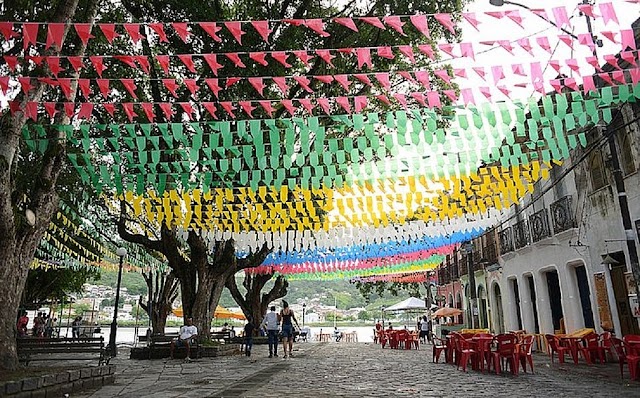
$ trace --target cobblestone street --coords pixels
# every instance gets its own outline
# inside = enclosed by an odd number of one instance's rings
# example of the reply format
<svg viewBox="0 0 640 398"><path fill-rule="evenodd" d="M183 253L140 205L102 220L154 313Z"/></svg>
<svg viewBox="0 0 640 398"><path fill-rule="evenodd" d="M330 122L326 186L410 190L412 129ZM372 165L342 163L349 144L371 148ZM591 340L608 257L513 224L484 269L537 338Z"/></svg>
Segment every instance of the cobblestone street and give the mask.
<svg viewBox="0 0 640 398"><path fill-rule="evenodd" d="M509 397L640 397L640 382L630 382L626 367L624 380L620 379L618 364L592 365L567 363L561 366L557 364L551 366L547 355L534 355L536 374L522 373L516 377L482 373L471 370L465 373L448 364L431 362L431 346L422 346L420 350L390 350L368 343L300 343L294 349L294 359L268 358L267 346L255 346L251 359L241 356L205 358L187 364L180 360L163 360L139 361L129 360L124 354L114 360L118 368L115 384L73 396L85 398L128 397L279 397L286 396L309 397Z"/></svg>

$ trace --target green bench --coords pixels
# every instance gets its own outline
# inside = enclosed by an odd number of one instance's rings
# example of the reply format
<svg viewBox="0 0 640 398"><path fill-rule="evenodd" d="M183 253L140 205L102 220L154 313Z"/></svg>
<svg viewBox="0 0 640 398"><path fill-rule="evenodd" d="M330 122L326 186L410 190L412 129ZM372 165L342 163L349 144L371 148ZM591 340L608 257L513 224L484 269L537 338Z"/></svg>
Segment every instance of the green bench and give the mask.
<svg viewBox="0 0 640 398"><path fill-rule="evenodd" d="M98 359L99 365L108 364L111 358L110 352L105 345L103 337L61 338L52 338L26 337L17 339L17 348L19 360L28 366L29 362L36 361L55 360L59 361L66 360L89 360Z"/></svg>

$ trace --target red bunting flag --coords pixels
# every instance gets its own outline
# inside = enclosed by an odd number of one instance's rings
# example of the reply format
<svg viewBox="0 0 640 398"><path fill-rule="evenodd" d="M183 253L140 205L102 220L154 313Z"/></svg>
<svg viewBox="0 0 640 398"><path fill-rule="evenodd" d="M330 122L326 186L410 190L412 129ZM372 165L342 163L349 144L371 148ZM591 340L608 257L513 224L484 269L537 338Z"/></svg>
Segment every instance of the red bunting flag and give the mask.
<svg viewBox="0 0 640 398"><path fill-rule="evenodd" d="M68 103L64 103L63 108L64 108L65 114L68 118L72 118L75 113L75 103L71 102L66 102Z"/></svg>
<svg viewBox="0 0 640 398"><path fill-rule="evenodd" d="M237 77L230 77L226 79L225 89L230 87L241 80L242 80L241 78Z"/></svg>
<svg viewBox="0 0 640 398"><path fill-rule="evenodd" d="M205 102L200 104L204 105L203 106L215 120L218 120L218 117L216 113L217 111L217 109L214 103L210 102Z"/></svg>
<svg viewBox="0 0 640 398"><path fill-rule="evenodd" d="M243 111L251 118L253 118L254 117L252 113L255 108L256 107L252 106L252 102L250 101L239 101L239 104Z"/></svg>
<svg viewBox="0 0 640 398"><path fill-rule="evenodd" d="M71 79L69 78L59 78L61 79L57 79L61 89L67 100L72 101L71 94Z"/></svg>
<svg viewBox="0 0 640 398"><path fill-rule="evenodd" d="M159 103L159 105L161 109L162 110L166 121L171 121L175 113L174 109L173 111L172 103Z"/></svg>
<svg viewBox="0 0 640 398"><path fill-rule="evenodd" d="M244 64L240 58L238 53L225 53L225 56L234 63L235 66L241 68L246 68L246 65Z"/></svg>
<svg viewBox="0 0 640 398"><path fill-rule="evenodd" d="M146 38L140 32L140 24L125 23L123 25L125 29L131 38L134 44L137 44L140 40L141 39Z"/></svg>
<svg viewBox="0 0 640 398"><path fill-rule="evenodd" d="M175 79L163 79L161 80L166 89L170 92L173 97L177 98L178 96L176 91L178 87L178 84L177 84Z"/></svg>
<svg viewBox="0 0 640 398"><path fill-rule="evenodd" d="M38 103L36 102L28 102L25 104L25 108L24 110L25 116L27 119L31 119L35 121L37 121L37 117Z"/></svg>
<svg viewBox="0 0 640 398"><path fill-rule="evenodd" d="M137 69L137 65L133 56L129 55L114 55L113 58L126 64L126 65L135 69Z"/></svg>
<svg viewBox="0 0 640 398"><path fill-rule="evenodd" d="M192 104L188 102L181 102L180 105L189 120L193 120L193 114L194 110Z"/></svg>
<svg viewBox="0 0 640 398"><path fill-rule="evenodd" d="M115 109L115 104L111 103L103 103L102 106L111 116L112 117L114 117Z"/></svg>
<svg viewBox="0 0 640 398"><path fill-rule="evenodd" d="M159 39L159 43L167 42L168 43L169 41L164 30L164 24L162 23L149 23L148 26L158 35Z"/></svg>
<svg viewBox="0 0 640 398"><path fill-rule="evenodd" d="M290 68L292 65L287 62L288 55L286 52L282 51L276 51L271 53L271 57L273 58L281 64L286 68Z"/></svg>
<svg viewBox="0 0 640 398"><path fill-rule="evenodd" d="M78 79L78 86L83 96L88 101L91 95L91 91L90 80L88 79Z"/></svg>
<svg viewBox="0 0 640 398"><path fill-rule="evenodd" d="M24 57L26 60L31 61L35 64L35 66L41 65L44 58L43 56L36 56L28 55Z"/></svg>
<svg viewBox="0 0 640 398"><path fill-rule="evenodd" d="M105 100L106 98L107 100L109 93L110 95L110 90L109 86L110 82L108 79L97 79L96 81L98 85L100 93L101 93Z"/></svg>
<svg viewBox="0 0 640 398"><path fill-rule="evenodd" d="M222 42L222 40L217 34L222 28L217 26L215 22L202 22L199 24L203 30L208 33L213 40L217 42Z"/></svg>
<svg viewBox="0 0 640 398"><path fill-rule="evenodd" d="M284 100L279 101L281 102L281 103L284 107L290 114L292 116L294 116L296 111L296 107L293 105L293 101L288 99Z"/></svg>
<svg viewBox="0 0 640 398"><path fill-rule="evenodd" d="M216 54L204 54L203 56L205 60L209 66L215 76L218 76L218 70L223 68L223 65L222 65L217 62L217 58Z"/></svg>
<svg viewBox="0 0 640 398"><path fill-rule="evenodd" d="M367 74L354 74L353 76L357 79L363 83L368 86L372 86L371 80L369 78Z"/></svg>
<svg viewBox="0 0 640 398"><path fill-rule="evenodd" d="M147 57L142 55L137 55L139 56L134 56L135 61L139 64L141 68L145 73L149 74L150 70L150 65L149 61Z"/></svg>
<svg viewBox="0 0 640 398"><path fill-rule="evenodd" d="M191 33L188 28L188 24L183 22L175 22L171 24L173 28L184 43L187 43L188 39L191 34Z"/></svg>
<svg viewBox="0 0 640 398"><path fill-rule="evenodd" d="M399 16L388 16L383 18L383 20L384 24L385 24L393 29L399 33L403 36L407 36L406 35L403 30L404 23Z"/></svg>
<svg viewBox="0 0 640 398"><path fill-rule="evenodd" d="M325 28L324 23L322 19L306 19L305 21L305 25L312 30L322 37L327 37L331 35L325 30Z"/></svg>
<svg viewBox="0 0 640 398"><path fill-rule="evenodd" d="M258 102L259 104L269 116L270 117L274 116L273 115L274 109L272 105L271 101L267 100L259 100Z"/></svg>
<svg viewBox="0 0 640 398"><path fill-rule="evenodd" d="M92 56L90 57L89 57L92 64L96 72L101 79L102 77L102 73L106 68L103 63L103 57L101 56Z"/></svg>
<svg viewBox="0 0 640 398"><path fill-rule="evenodd" d="M50 118L54 118L56 113L57 113L56 104L57 103L51 102L45 102L44 104L45 110L49 116Z"/></svg>
<svg viewBox="0 0 640 398"><path fill-rule="evenodd" d="M302 99L298 99L298 101L304 108L309 114L313 114L313 110L314 106L311 100L312 99L306 98L300 98Z"/></svg>
<svg viewBox="0 0 640 398"><path fill-rule="evenodd" d="M180 59L190 72L195 73L197 73L195 67L194 62L192 58L192 55L188 54L182 54L177 57Z"/></svg>
<svg viewBox="0 0 640 398"><path fill-rule="evenodd" d="M263 52L250 52L249 54L249 58L260 64L264 66L268 66L268 63L265 58L267 53Z"/></svg>
<svg viewBox="0 0 640 398"><path fill-rule="evenodd" d="M134 110L134 103L122 103L122 104L124 111L128 118L129 122L133 122L137 115Z"/></svg>
<svg viewBox="0 0 640 398"><path fill-rule="evenodd" d="M0 32L7 42L9 40L15 35L17 35L17 33L13 31L13 22L1 21L0 22Z"/></svg>
<svg viewBox="0 0 640 398"><path fill-rule="evenodd" d="M234 38L238 43L238 44L242 45L242 37L245 33L241 28L241 22L233 21L229 21L231 22L224 22L225 27L227 28Z"/></svg>
<svg viewBox="0 0 640 398"><path fill-rule="evenodd" d="M70 63L75 71L78 72L84 67L83 58L84 57L76 56L71 56L67 57L68 62Z"/></svg>
<svg viewBox="0 0 640 398"><path fill-rule="evenodd" d="M111 44L115 38L119 36L119 34L115 32L115 24L107 23L102 23L98 25L108 42Z"/></svg>
<svg viewBox="0 0 640 398"><path fill-rule="evenodd" d="M197 93L200 87L197 83L196 79L188 79L184 78L184 83L190 92L193 97L193 98L197 98Z"/></svg>
<svg viewBox="0 0 640 398"><path fill-rule="evenodd" d="M231 117L235 119L236 117L233 111L235 110L235 108L231 102L227 101L222 101L224 102L220 102L220 104L223 108Z"/></svg>
<svg viewBox="0 0 640 398"><path fill-rule="evenodd" d="M382 30L386 30L384 24L380 21L378 17L359 17L358 19L368 24L378 28Z"/></svg>
<svg viewBox="0 0 640 398"><path fill-rule="evenodd" d="M249 77L248 80L249 82L259 94L262 97L264 97L263 92L265 85L263 82L263 78L261 77Z"/></svg>
<svg viewBox="0 0 640 398"><path fill-rule="evenodd" d="M308 54L306 50L295 50L297 51L293 51L293 53L305 66L309 66L309 62L313 57L314 56Z"/></svg>
<svg viewBox="0 0 640 398"><path fill-rule="evenodd" d="M251 23L254 28L264 41L268 43L269 41L269 36L272 31L273 30L269 28L269 21L263 20L259 21L251 21Z"/></svg>
<svg viewBox="0 0 640 398"><path fill-rule="evenodd" d="M154 111L154 104L152 103L145 102L141 103L142 108L147 118L148 122L153 123L155 118Z"/></svg>
<svg viewBox="0 0 640 398"><path fill-rule="evenodd" d="M23 23L23 48L26 49L29 45L33 44L35 46L37 42L37 38L39 25L38 23Z"/></svg>
<svg viewBox="0 0 640 398"><path fill-rule="evenodd" d="M346 27L356 32L358 32L359 31L352 18L344 17L346 18L333 18L333 22L337 23Z"/></svg>
<svg viewBox="0 0 640 398"><path fill-rule="evenodd" d="M84 23L74 23L73 25L77 34L81 41L85 46L88 44L89 39L94 38L94 37L91 33L92 28L92 24Z"/></svg>
<svg viewBox="0 0 640 398"><path fill-rule="evenodd" d="M288 86L286 83L285 77L277 77L273 76L272 79L280 89L283 93L285 95L287 95L289 87Z"/></svg>
<svg viewBox="0 0 640 398"><path fill-rule="evenodd" d="M9 76L0 76L0 93L3 93L1 94L6 95L8 90L9 78Z"/></svg>
<svg viewBox="0 0 640 398"><path fill-rule="evenodd" d="M218 84L218 79L215 79L211 78L209 79L205 79L205 82L216 98L219 98L218 94L221 90L221 88Z"/></svg>
<svg viewBox="0 0 640 398"><path fill-rule="evenodd" d="M29 77L18 77L18 80L21 86L21 88L24 94L26 95L29 93L31 86L31 78Z"/></svg>
<svg viewBox="0 0 640 398"><path fill-rule="evenodd" d="M17 56L12 56L4 55L3 57L9 68L12 72L14 72L16 68L17 64Z"/></svg>
<svg viewBox="0 0 640 398"><path fill-rule="evenodd" d="M79 119L83 119L90 120L94 105L91 103L87 103L85 102L80 105L79 111L77 117Z"/></svg>
<svg viewBox="0 0 640 398"><path fill-rule="evenodd" d="M133 79L120 79L120 81L131 96L132 98L137 99L138 99L137 95L136 95L135 91L137 87Z"/></svg>
<svg viewBox="0 0 640 398"><path fill-rule="evenodd" d="M59 72L63 70L60 66L60 57L55 56L51 56L46 58L47 65L52 74L53 74L56 78L59 73Z"/></svg>
<svg viewBox="0 0 640 398"><path fill-rule="evenodd" d="M157 61L159 65L164 72L165 74L169 74L168 68L169 68L170 59L169 56L165 55L158 55L154 57Z"/></svg>
<svg viewBox="0 0 640 398"><path fill-rule="evenodd" d="M55 45L57 50L60 50L62 47L62 43L64 34L65 24L61 23L48 23L47 36L45 47L45 49L49 49L53 45Z"/></svg>
<svg viewBox="0 0 640 398"><path fill-rule="evenodd" d="M309 86L309 85L311 81L305 76L294 76L294 79L305 91L309 93L313 93L314 92Z"/></svg>
<svg viewBox="0 0 640 398"><path fill-rule="evenodd" d="M329 66L334 67L332 60L335 56L331 54L331 50L325 50L317 49L315 51L318 56L326 62Z"/></svg>

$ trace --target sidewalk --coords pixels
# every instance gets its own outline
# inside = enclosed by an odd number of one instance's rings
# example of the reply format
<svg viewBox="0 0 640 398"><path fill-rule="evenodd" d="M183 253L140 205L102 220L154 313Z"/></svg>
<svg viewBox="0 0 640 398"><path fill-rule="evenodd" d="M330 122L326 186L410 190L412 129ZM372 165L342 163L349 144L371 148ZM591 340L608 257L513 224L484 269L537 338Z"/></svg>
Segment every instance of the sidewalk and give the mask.
<svg viewBox="0 0 640 398"><path fill-rule="evenodd" d="M117 367L115 384L96 390L73 395L82 398L126 397L279 397L294 395L298 397L564 397L640 397L640 382L631 382L626 367L624 380L620 379L618 364L592 365L567 363L561 366L556 363L552 367L547 355L534 355L535 373L521 373L517 377L482 373L470 370L465 373L448 364L431 362L431 346L425 345L419 350L399 350L383 349L372 343L299 343L294 348L294 359L268 358L267 346L255 346L252 358L241 356L205 358L186 363L180 360L129 360L125 352L113 360Z"/></svg>

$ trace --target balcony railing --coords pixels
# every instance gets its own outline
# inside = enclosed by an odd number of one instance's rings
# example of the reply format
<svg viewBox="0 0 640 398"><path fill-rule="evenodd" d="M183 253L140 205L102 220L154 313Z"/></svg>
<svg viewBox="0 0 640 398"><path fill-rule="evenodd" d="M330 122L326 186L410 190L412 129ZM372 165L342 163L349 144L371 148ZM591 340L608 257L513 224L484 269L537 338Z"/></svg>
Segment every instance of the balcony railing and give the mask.
<svg viewBox="0 0 640 398"><path fill-rule="evenodd" d="M515 246L516 250L522 248L526 246L530 243L530 236L528 228L527 220L523 220L516 223L513 227L513 234Z"/></svg>
<svg viewBox="0 0 640 398"><path fill-rule="evenodd" d="M575 217L572 210L572 196L566 196L551 204L550 209L553 228L553 232L556 234L572 228L576 227Z"/></svg>
<svg viewBox="0 0 640 398"><path fill-rule="evenodd" d="M496 242L491 242L489 243L483 247L483 254L485 259L488 263L489 264L494 264L498 262L498 258L497 247Z"/></svg>
<svg viewBox="0 0 640 398"><path fill-rule="evenodd" d="M512 227L506 227L499 232L500 248L501 254L505 254L514 250L512 235Z"/></svg>
<svg viewBox="0 0 640 398"><path fill-rule="evenodd" d="M551 236L551 232L549 223L548 218L547 210L543 209L533 214L529 218L529 223L531 230L531 237L533 242L536 242L548 237Z"/></svg>

